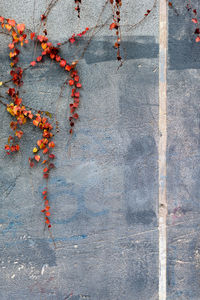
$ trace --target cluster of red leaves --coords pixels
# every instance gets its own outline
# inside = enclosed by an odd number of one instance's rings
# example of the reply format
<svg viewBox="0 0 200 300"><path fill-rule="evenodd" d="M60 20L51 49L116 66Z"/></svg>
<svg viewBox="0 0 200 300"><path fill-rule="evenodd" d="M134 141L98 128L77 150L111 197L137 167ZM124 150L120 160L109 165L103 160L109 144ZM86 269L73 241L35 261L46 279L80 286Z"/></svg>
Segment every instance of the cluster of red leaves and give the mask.
<svg viewBox="0 0 200 300"><path fill-rule="evenodd" d="M83 0L74 0L74 1L76 5L75 9L78 13L78 18L80 18L80 5L82 1Z"/></svg>
<svg viewBox="0 0 200 300"><path fill-rule="evenodd" d="M8 145L5 145L5 151L6 149L8 156L12 152L20 151L19 150L20 148L18 144L14 145L15 144L9 145L11 142L11 140L13 144L16 136L20 140L23 135L23 131L19 130L18 131L18 126L20 126L26 123L28 118L29 119L33 119L33 115L31 111L26 109L26 107L22 104L22 100L19 96L19 92L18 91L16 92L15 88L9 88L8 93L9 96L11 97L12 101L11 103L7 105L7 110L10 114L16 118L16 121L11 121L10 126L10 127L15 133L14 137L9 136L8 141Z"/></svg>
<svg viewBox="0 0 200 300"><path fill-rule="evenodd" d="M198 10L194 9L192 11L194 15L194 18L193 16L192 21L196 26L194 33L196 36L195 40L196 42L200 42L200 30L198 18L197 11Z"/></svg>
<svg viewBox="0 0 200 300"><path fill-rule="evenodd" d="M15 132L14 136L9 136L8 143L5 147L6 152L8 155L12 153L20 150L20 146L14 142L16 138L20 139L23 135L23 131L18 128L20 126L25 124L29 120L31 120L33 125L39 128L43 133L43 138L37 141L37 146L33 148L34 157L29 159L30 166L33 167L35 161L39 162L41 158L38 152L41 150L44 155L48 153L48 158L43 160L41 164L46 164L43 174L44 178L48 179L50 170L54 168L54 164L49 161L55 158L55 155L49 151L56 146L52 140L53 135L51 131L53 128L46 117L43 116L43 112L39 112L35 115L22 104L22 100L19 96L19 91L14 88L8 88L8 94L11 98L12 102L7 105L7 110L12 116L16 118L16 121L12 121L10 124L11 129ZM27 35L24 33L25 29L25 24L18 24L13 20L7 19L0 17L1 28L8 30L12 37L12 43L9 44L10 51L10 58L12 61L10 65L12 69L10 73L13 82L19 89L23 83L22 79L23 73L23 69L17 65L19 58L20 50L16 47L20 42L21 46L28 43ZM44 36L37 36L37 38L40 42L43 49L44 50L41 56L36 59L39 63L42 59L43 55L55 53L57 54L57 48L52 47L51 43L47 43L48 39ZM47 198L45 201L45 221L48 225L49 229L51 226L49 218L50 214L49 209L50 209L49 204ZM30 37L33 41L35 37L35 33L31 33ZM32 62L31 65L35 65L36 63ZM60 62L61 66L63 64Z"/></svg>
<svg viewBox="0 0 200 300"><path fill-rule="evenodd" d="M122 5L122 1L120 0L110 0L111 6L112 4L113 12L113 23L110 24L110 30L111 30L115 29L116 31L117 41L114 45L114 46L117 50L117 59L120 60L122 59L120 53L120 45L121 39L120 22L120 9Z"/></svg>
<svg viewBox="0 0 200 300"><path fill-rule="evenodd" d="M23 83L22 79L23 73L22 68L16 66L19 60L20 51L17 47L19 43L21 46L28 43L27 35L24 33L25 29L25 24L16 24L15 20L7 19L0 16L0 23L2 28L6 30L11 34L12 38L12 42L8 46L10 50L9 56L12 61L10 65L12 69L10 73L13 82L16 86L20 87ZM25 106L22 105L22 100L19 96L19 92L13 88L9 88L8 93L12 100L12 101L7 107L7 111L17 119L14 123L13 120L10 124L11 129L15 132L14 136L9 136L8 143L5 147L6 152L9 156L13 152L17 152L20 148L16 141L15 142L16 137L20 140L22 136L24 131L18 130L18 126L20 126L26 123L27 118L32 118L33 116L30 111L27 111Z"/></svg>
<svg viewBox="0 0 200 300"><path fill-rule="evenodd" d="M196 42L200 42L200 28L199 23L197 10L195 8L194 10L191 4L191 0L186 6L187 10L192 12L193 15L192 20L192 21L196 26L194 33L196 36L195 40Z"/></svg>
<svg viewBox="0 0 200 300"><path fill-rule="evenodd" d="M28 43L27 35L24 33L25 29L25 25L23 24L16 24L15 20L7 19L3 17L0 16L0 23L2 28L5 29L12 34L12 42L8 45L10 50L11 50L9 55L12 60L11 65L11 67L13 67L17 64L19 60L18 55L20 54L20 50L15 46L18 44L20 44L22 46Z"/></svg>
<svg viewBox="0 0 200 300"><path fill-rule="evenodd" d="M1 26L10 32L12 36L12 43L9 44L10 51L11 67L12 69L10 73L13 83L17 86L18 90L9 87L8 94L11 98L12 102L7 105L7 111L17 120L10 123L10 127L15 132L14 136L9 136L7 145L5 145L6 154L10 154L13 152L19 151L20 147L13 141L17 138L20 139L23 135L23 131L18 127L27 123L28 120L32 122L33 126L38 127L42 132L42 138L38 140L36 145L33 149L33 157L29 157L29 162L31 169L35 164L36 162L44 165L43 173L43 177L48 180L50 172L55 166L51 161L56 157L51 151L56 146L52 140L53 136L52 132L53 128L51 124L43 114L44 113L39 111L35 115L22 104L22 100L19 96L19 89L22 85L23 69L16 64L19 62L19 57L20 52L16 45L20 43L22 47L23 45L29 42L25 33L25 24L17 24L14 20L6 19L0 17ZM33 32L30 33L30 39L35 42L39 42L42 49L41 54L29 65L33 67L43 61L44 57L47 57L59 64L60 67L69 74L70 79L65 81L68 83L71 89L71 97L73 101L70 105L70 115L69 119L70 127L69 133L72 135L75 122L79 117L78 113L76 112L79 106L80 98L80 94L79 89L82 87L76 67L78 61L75 61L70 64L63 58L59 54L59 47L55 47L48 39L46 35L37 35ZM49 216L50 216L50 208L48 199L47 198L48 190L46 187L43 192L44 206L43 212L45 216L45 221L49 228L51 227ZM75 37L82 37L90 29L85 27L85 30L78 34L72 36L69 41L72 45L75 41ZM43 21L45 18L41 16ZM42 153L43 158L40 157Z"/></svg>
<svg viewBox="0 0 200 300"><path fill-rule="evenodd" d="M59 66L69 73L69 74L71 78L68 82L72 90L71 96L74 100L73 103L70 103L70 112L71 116L69 117L70 127L70 134L74 133L73 132L74 121L79 118L78 114L74 112L76 111L79 106L79 101L80 94L78 90L76 90L82 87L82 86L80 82L79 83L79 78L78 71L75 69L77 64L77 61L72 62L71 64L67 63L67 61L59 55L59 48L54 46L49 42L47 37L45 36L37 36L37 41L38 39L43 50L41 54L41 55L36 58L36 61L32 61L30 64L34 66L43 59L44 56L48 56L49 58L57 63L59 63ZM80 37L86 33L89 28L86 28L83 32L77 35L78 36Z"/></svg>
<svg viewBox="0 0 200 300"><path fill-rule="evenodd" d="M69 41L72 45L76 40L74 39L77 37L81 37L87 33L88 30L89 32L89 28L87 27L86 26L85 30L80 33L76 34L77 35L73 34L69 40Z"/></svg>
<svg viewBox="0 0 200 300"><path fill-rule="evenodd" d="M70 134L74 133L73 132L74 123L79 117L79 116L76 112L77 108L78 110L80 99L80 92L77 90L82 87L81 83L79 82L79 78L78 71L76 70L72 70L70 74L71 78L69 81L69 84L72 88L71 96L73 99L73 103L70 103L70 112L71 116L69 118L70 125L71 129L70 130Z"/></svg>

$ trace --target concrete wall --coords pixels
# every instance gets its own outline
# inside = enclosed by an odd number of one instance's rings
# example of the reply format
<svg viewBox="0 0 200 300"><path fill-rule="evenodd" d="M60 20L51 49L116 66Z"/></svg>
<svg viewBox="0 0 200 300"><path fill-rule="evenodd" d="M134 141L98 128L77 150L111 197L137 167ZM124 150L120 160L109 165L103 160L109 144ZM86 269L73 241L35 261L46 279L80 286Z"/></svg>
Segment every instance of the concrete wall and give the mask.
<svg viewBox="0 0 200 300"><path fill-rule="evenodd" d="M114 34L105 27L95 36L79 66L83 89L81 93L80 119L77 123L74 136L69 146L67 120L69 91L64 91L63 96L59 101L58 116L60 131L55 137L56 149L56 169L52 171L49 189L52 214L53 235L57 246L56 250L44 226L40 210L42 206L41 193L44 186L40 166L29 170L28 159L39 134L37 130L28 125L24 129L25 133L21 142L22 152L12 157L7 157L3 150L10 132L9 125L11 118L2 106L0 112L0 141L1 145L0 158L1 195L0 226L1 265L0 280L0 300L46 299L97 300L158 300L159 269L158 236L158 150L159 130L158 126L159 108L159 41L158 37L159 25L158 3L153 12L140 26L130 31L128 26L122 26L123 45L126 49L127 59L123 66L117 70L119 64L116 60L116 52L112 46L115 39ZM177 17L171 9L169 15L168 106L167 198L169 210L168 221L168 299L199 299L199 244L198 240L199 190L198 146L199 140L198 86L200 61L199 56L199 47L192 39L192 24L185 8L176 0L175 5L182 15ZM65 76L60 68L47 60L38 67L26 72L21 93L24 103L39 110L56 111L57 99ZM48 36L55 43L67 39L74 33L95 25L102 8L104 1L83 1L80 20L74 10L74 0L59 0L49 16L47 26ZM0 4L1 15L25 24L34 31L39 22L39 18L47 6L48 1L6 1L2 0ZM152 0L136 1L125 0L122 9L122 24L135 24L152 5ZM9 77L8 38L0 34L0 61L2 81ZM33 59L33 48L28 46L21 61L23 68ZM62 52L63 56L70 60L75 58L74 48L78 51L78 47L64 46ZM103 21L113 13L108 5L105 11ZM83 47L87 37L80 43Z"/></svg>

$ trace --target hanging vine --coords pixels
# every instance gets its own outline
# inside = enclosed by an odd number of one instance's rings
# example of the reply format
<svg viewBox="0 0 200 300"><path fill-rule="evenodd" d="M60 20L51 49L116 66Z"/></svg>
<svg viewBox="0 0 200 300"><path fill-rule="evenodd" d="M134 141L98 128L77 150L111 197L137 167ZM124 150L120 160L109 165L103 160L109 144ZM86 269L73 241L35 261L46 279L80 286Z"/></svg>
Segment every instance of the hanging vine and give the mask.
<svg viewBox="0 0 200 300"><path fill-rule="evenodd" d="M8 100L8 98L1 95L0 103L6 107L7 111L14 119L9 123L13 134L9 136L5 149L6 155L12 155L20 150L20 139L24 136L23 127L29 123L41 131L41 138L37 140L32 150L32 155L28 158L31 169L37 164L41 164L42 168L43 177L46 181L45 186L42 192L42 198L44 202L41 211L44 215L45 223L50 231L51 225L50 219L51 213L48 190L48 182L51 172L55 167L53 161L55 158L54 149L56 146L54 140L55 130L51 117L51 113L44 111L38 111L23 104L23 100L20 94L20 89L23 84L23 74L30 68L34 68L46 59L48 59L57 64L66 74L66 78L61 88L61 91L66 88L70 88L71 92L69 107L69 137L73 134L76 122L79 118L78 110L80 103L80 90L82 86L78 69L78 63L83 57L97 31L109 24L110 30L114 30L117 38L114 46L117 51L117 60L121 62L121 13L122 1L118 0L106 0L104 4L95 26L90 29L87 27L81 32L77 34L74 33L71 37L66 40L55 45L49 40L46 28L47 19L51 10L59 0L52 0L45 12L41 16L38 32L33 32L25 27L25 24L17 24L15 20L0 17L0 21L2 33L11 37L11 42L8 44L11 70L10 73L11 78L4 82L0 82L0 86L8 87L7 94L9 98L9 104L1 99ZM78 43L79 39L90 32L90 36L80 55L79 59L75 60L70 63L66 58L61 56L60 52L60 48L67 43L74 44ZM21 47L26 47L28 43L33 43L35 57L36 49L39 45L40 54L31 61L29 61L29 65L23 69L20 65ZM102 25L100 22L105 9L110 2L112 10L112 24L109 17ZM152 11L156 4L156 0L154 0L153 7L145 13L143 17L138 23L131 25L126 25L129 29L134 28L140 24ZM80 19L80 8L81 0L75 0L76 8L77 12ZM197 25L196 18L197 12L193 10L195 17L192 21ZM56 125L56 132L59 132L58 124L58 120L54 120ZM38 34L43 23L43 34ZM198 34L199 42L199 27L194 33ZM14 86L8 86L11 82Z"/></svg>
<svg viewBox="0 0 200 300"><path fill-rule="evenodd" d="M117 50L117 60L121 60L120 48L121 42L121 37L120 20L121 22L120 10L122 5L122 1L120 0L110 0L111 6L112 4L113 16L113 23L110 24L110 30L116 29L115 30L117 38L117 40L114 45L114 46Z"/></svg>

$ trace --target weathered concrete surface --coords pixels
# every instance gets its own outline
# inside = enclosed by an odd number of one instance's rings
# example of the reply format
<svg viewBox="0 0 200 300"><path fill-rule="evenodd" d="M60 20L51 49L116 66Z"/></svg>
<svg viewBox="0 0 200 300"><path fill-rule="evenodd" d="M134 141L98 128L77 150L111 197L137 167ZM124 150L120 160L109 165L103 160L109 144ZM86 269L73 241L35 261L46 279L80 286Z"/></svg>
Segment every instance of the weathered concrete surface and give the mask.
<svg viewBox="0 0 200 300"><path fill-rule="evenodd" d="M123 40L127 51L127 60L117 72L116 52L112 47L113 37L107 27L98 33L80 64L80 74L83 85L81 105L79 110L80 120L76 126L76 133L68 147L68 91L64 92L59 104L58 116L60 131L55 137L56 147L56 167L50 180L50 199L52 211L53 234L57 245L56 251L47 232L43 232L43 221L40 211L42 203L40 193L44 185L40 167L29 170L28 159L39 133L27 125L21 142L22 150L19 154L12 158L5 156L3 148L10 133L9 126L11 119L2 106L0 111L1 173L1 209L0 214L1 232L0 241L1 249L0 300L72 299L111 300L121 299L132 300L158 299L158 233L157 229L158 183L158 27L158 9L156 8L151 17L133 31L127 31L127 27L122 27ZM61 69L47 60L41 66L27 72L25 76L22 92L24 103L35 108L55 112L57 99L65 77ZM74 2L60 0L50 14L47 26L49 38L54 42L62 41L70 37L72 33L79 32L87 26L94 26L102 7L104 1L83 1L80 21L73 10ZM1 15L26 23L33 30L48 2L42 1L15 1L9 2L2 0L0 6ZM123 1L122 18L126 24L132 24L141 18L146 10L152 6L152 1L146 0L142 4L137 1ZM2 81L9 76L9 63L7 45L8 38L1 36L0 60ZM67 59L74 56L74 48L65 46L62 50ZM30 52L26 52L23 66L32 60L33 53L29 45ZM107 7L104 20L113 12Z"/></svg>
<svg viewBox="0 0 200 300"><path fill-rule="evenodd" d="M196 300L200 299L199 277L200 273L200 268L199 219L200 207L199 194L200 190L199 179L200 170L199 165L200 161L199 154L199 95L200 73L199 69L200 65L200 51L199 44L195 43L193 32L194 32L194 25L191 20L192 16L181 2L177 0L174 4L180 16L175 15L171 9L169 12L169 40L168 83L168 143L167 166L167 186L168 214L168 300L184 299ZM194 8L200 9L198 0L192 2Z"/></svg>

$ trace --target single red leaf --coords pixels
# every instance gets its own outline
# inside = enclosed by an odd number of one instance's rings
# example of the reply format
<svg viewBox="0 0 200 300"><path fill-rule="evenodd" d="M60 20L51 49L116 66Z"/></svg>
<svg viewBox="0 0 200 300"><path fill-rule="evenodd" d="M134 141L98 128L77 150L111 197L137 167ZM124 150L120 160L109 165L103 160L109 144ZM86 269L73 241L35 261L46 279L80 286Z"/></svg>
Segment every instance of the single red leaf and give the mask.
<svg viewBox="0 0 200 300"><path fill-rule="evenodd" d="M39 155L35 155L34 157L37 162L41 161L40 160L40 156Z"/></svg>
<svg viewBox="0 0 200 300"><path fill-rule="evenodd" d="M52 141L51 141L48 146L50 147L48 148L54 148L55 146L54 142Z"/></svg>
<svg viewBox="0 0 200 300"><path fill-rule="evenodd" d="M65 67L66 63L66 60L62 59L60 62L60 66L63 67Z"/></svg>
<svg viewBox="0 0 200 300"><path fill-rule="evenodd" d="M81 88L82 87L81 83L78 82L76 85L77 88Z"/></svg>
<svg viewBox="0 0 200 300"><path fill-rule="evenodd" d="M200 42L200 37L198 35L196 38L196 42Z"/></svg>
<svg viewBox="0 0 200 300"><path fill-rule="evenodd" d="M33 40L35 36L35 32L32 32L30 35L31 40Z"/></svg>
<svg viewBox="0 0 200 300"><path fill-rule="evenodd" d="M111 24L110 25L110 30L111 30L117 27L118 26L114 23L113 23Z"/></svg>
<svg viewBox="0 0 200 300"><path fill-rule="evenodd" d="M74 80L70 79L72 80L69 80L69 84L70 86L74 85Z"/></svg>
<svg viewBox="0 0 200 300"><path fill-rule="evenodd" d="M44 155L45 154L50 150L47 148L45 148L43 151Z"/></svg>
<svg viewBox="0 0 200 300"><path fill-rule="evenodd" d="M30 64L31 66L35 66L36 65L36 61L32 61Z"/></svg>
<svg viewBox="0 0 200 300"><path fill-rule="evenodd" d="M69 65L68 64L65 68L66 71L67 69L68 73L71 69L71 66Z"/></svg>
<svg viewBox="0 0 200 300"><path fill-rule="evenodd" d="M198 23L198 22L197 18L192 18L192 22L196 24Z"/></svg>
<svg viewBox="0 0 200 300"><path fill-rule="evenodd" d="M79 116L76 112L73 116L73 118L78 119Z"/></svg>
<svg viewBox="0 0 200 300"><path fill-rule="evenodd" d="M39 56L35 59L39 62L42 60L42 56Z"/></svg>

